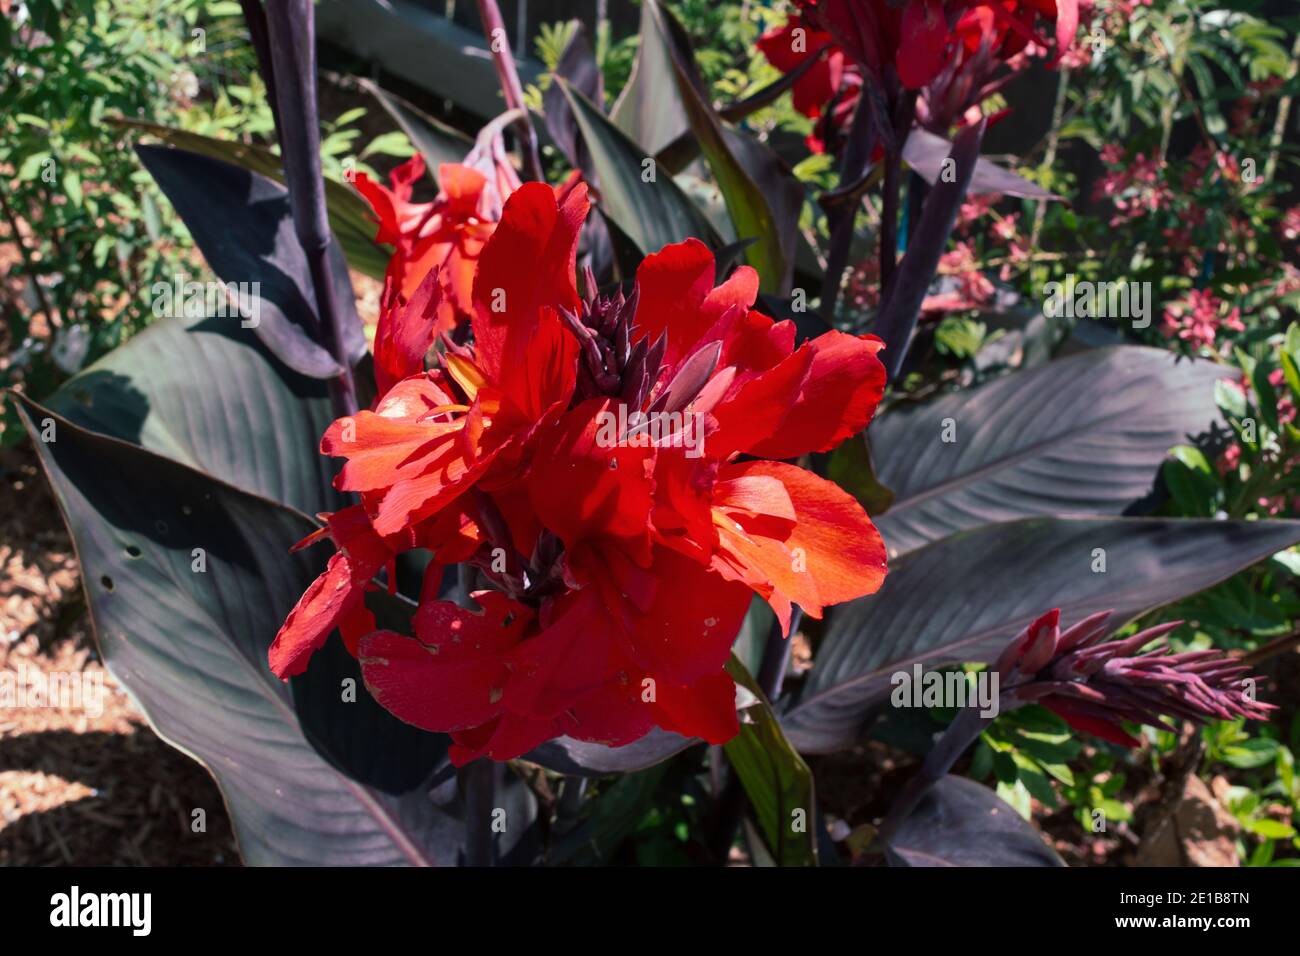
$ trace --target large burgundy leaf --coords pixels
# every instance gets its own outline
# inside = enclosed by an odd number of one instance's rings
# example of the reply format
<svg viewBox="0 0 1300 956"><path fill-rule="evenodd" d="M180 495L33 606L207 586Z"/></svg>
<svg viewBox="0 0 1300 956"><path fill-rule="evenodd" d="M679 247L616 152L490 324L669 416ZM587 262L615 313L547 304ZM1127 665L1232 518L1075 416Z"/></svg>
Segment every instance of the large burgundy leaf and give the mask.
<svg viewBox="0 0 1300 956"><path fill-rule="evenodd" d="M1037 830L991 790L967 778L948 775L935 784L901 826L885 850L890 865L919 867L986 866L997 867L1060 867L1065 865L1058 855L1046 844Z"/></svg>
<svg viewBox="0 0 1300 956"><path fill-rule="evenodd" d="M340 368L318 339L315 298L307 260L295 233L287 190L277 182L238 166L185 150L150 146L137 146L141 160L176 209L216 276L226 283L259 283L253 294L259 311L255 332L268 348L292 370L314 378L333 378ZM344 315L345 351L354 365L366 351L366 344L344 258L335 240L330 249L335 298Z"/></svg>
<svg viewBox="0 0 1300 956"><path fill-rule="evenodd" d="M558 84L552 83L543 94L544 118L546 129L557 147L574 168L581 170L588 181L598 186L590 156L563 88ZM603 76L593 54L585 28L579 21L576 26L554 70L555 76L563 78L570 89L578 91L589 100L598 111L604 109Z"/></svg>
<svg viewBox="0 0 1300 956"><path fill-rule="evenodd" d="M278 361L250 330L229 318L161 319L69 380L47 401L51 409L87 429L136 444L225 481L311 515L344 507L347 499L331 486L337 466L319 451L320 437L335 417L326 382L295 373Z"/></svg>
<svg viewBox="0 0 1300 956"><path fill-rule="evenodd" d="M1013 373L978 388L952 393L924 403L900 403L879 416L868 431L877 477L896 495L893 506L875 520L893 557L952 533L989 523L1050 514L1120 514L1148 493L1170 448L1210 429L1220 418L1214 399L1214 383L1226 373L1215 363L1180 360L1163 350L1140 347L1118 347L1087 351L1032 370Z"/></svg>
<svg viewBox="0 0 1300 956"><path fill-rule="evenodd" d="M1021 628L1049 609L1059 607L1063 621L1072 623L1096 611L1114 609L1116 624L1209 587L1300 540L1300 521L1230 521L1187 519L1088 518L1039 518L989 525L955 534L911 552L893 564L879 593L834 608L830 615L828 632L797 700L783 717L787 736L802 752L826 752L853 745L872 710L888 697L891 675L920 663L926 666L993 659Z"/></svg>
<svg viewBox="0 0 1300 956"><path fill-rule="evenodd" d="M403 725L367 697L354 660L337 648L327 649L321 665L292 688L270 674L266 651L282 619L323 565L329 548L288 553L289 546L316 527L306 516L126 442L89 432L24 398L19 407L72 533L101 656L115 677L128 689L160 736L203 763L214 774L230 809L241 852L248 863L318 865L456 864L464 843L463 825L430 800L425 785L442 758L446 740ZM39 437L52 422L53 441ZM348 693L347 678L354 680L355 702Z"/></svg>
<svg viewBox="0 0 1300 956"><path fill-rule="evenodd" d="M373 278L382 279L389 260L389 251L375 242L376 219L367 202L354 190L335 180L325 180L325 195L331 228L340 245L350 267ZM226 139L219 139L194 132L135 119L115 117L107 120L114 125L139 131L173 146L230 163L283 184L284 173L278 156L264 147ZM462 137L467 144L472 145L467 138Z"/></svg>

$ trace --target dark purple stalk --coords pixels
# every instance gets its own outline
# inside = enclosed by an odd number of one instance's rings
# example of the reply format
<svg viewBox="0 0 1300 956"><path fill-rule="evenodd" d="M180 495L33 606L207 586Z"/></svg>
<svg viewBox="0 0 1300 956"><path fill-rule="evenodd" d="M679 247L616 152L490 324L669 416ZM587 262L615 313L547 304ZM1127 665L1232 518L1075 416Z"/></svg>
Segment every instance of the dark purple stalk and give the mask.
<svg viewBox="0 0 1300 956"><path fill-rule="evenodd" d="M266 15L260 0L239 0L258 62L260 72L267 89L267 94L278 142L282 139L279 108L276 98L276 90L274 73Z"/></svg>
<svg viewBox="0 0 1300 956"><path fill-rule="evenodd" d="M985 122L981 121L958 134L948 158L954 161L954 181L947 182L941 177L928 192L920 218L913 226L908 249L892 282L883 284L884 294L874 331L885 343L882 358L889 380L893 381L901 368L920 312L921 305L933 279L973 174L983 136Z"/></svg>
<svg viewBox="0 0 1300 956"><path fill-rule="evenodd" d="M830 243L821 293L821 315L827 322L831 321L851 247L857 210L871 165L871 156L877 140L873 98L864 92L855 110L839 172L839 186L835 192L822 197L830 231Z"/></svg>
<svg viewBox="0 0 1300 956"><path fill-rule="evenodd" d="M507 42L503 20L496 0L477 0L485 37L488 41L504 96L506 108L523 110L523 115L518 124L527 178L536 181L545 181L539 155L537 139L524 100L522 87L513 55Z"/></svg>
<svg viewBox="0 0 1300 956"><path fill-rule="evenodd" d="M893 139L885 144L884 169L882 192L882 211L879 246L880 274L879 279L883 296L887 296L892 285L897 264L897 232L901 195L902 173L902 151L910 131L915 112L916 92L904 92L897 102L893 119Z"/></svg>
<svg viewBox="0 0 1300 956"><path fill-rule="evenodd" d="M497 764L486 758L480 758L461 768L459 774L466 811L466 865L478 867L494 866L497 862L492 827L495 802Z"/></svg>
<svg viewBox="0 0 1300 956"><path fill-rule="evenodd" d="M885 844L913 811L930 788L946 775L956 761L995 718L981 716L977 707L968 707L961 710L928 754L916 774L910 778L892 805L878 832L877 838L880 843Z"/></svg>
<svg viewBox="0 0 1300 956"><path fill-rule="evenodd" d="M320 343L330 352L342 371L330 384L336 412L342 417L358 411L351 364L344 348L343 314L336 303L329 258L331 240L320 161L319 115L317 101L315 58L314 9L311 0L275 0L266 11L273 79L280 118L280 145L296 234L308 261L317 307Z"/></svg>

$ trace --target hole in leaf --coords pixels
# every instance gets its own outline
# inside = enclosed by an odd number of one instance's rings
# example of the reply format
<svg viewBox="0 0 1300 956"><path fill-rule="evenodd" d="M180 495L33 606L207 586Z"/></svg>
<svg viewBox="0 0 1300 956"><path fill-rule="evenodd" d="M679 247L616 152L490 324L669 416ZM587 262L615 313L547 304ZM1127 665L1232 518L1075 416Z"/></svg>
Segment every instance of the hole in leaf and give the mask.
<svg viewBox="0 0 1300 956"><path fill-rule="evenodd" d="M142 554L141 550L136 545L129 545L125 547L125 552L128 557L135 558L139 558Z"/></svg>
<svg viewBox="0 0 1300 956"><path fill-rule="evenodd" d="M114 583L111 577L107 575L101 577L100 581L105 590L109 592L114 591L115 587Z"/></svg>

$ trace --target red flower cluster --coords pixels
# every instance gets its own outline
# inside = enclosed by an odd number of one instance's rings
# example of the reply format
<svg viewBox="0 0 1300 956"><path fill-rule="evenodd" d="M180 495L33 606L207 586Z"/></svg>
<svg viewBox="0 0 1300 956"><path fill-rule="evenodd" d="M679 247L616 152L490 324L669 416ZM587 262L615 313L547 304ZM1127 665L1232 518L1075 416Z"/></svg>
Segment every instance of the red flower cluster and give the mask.
<svg viewBox="0 0 1300 956"><path fill-rule="evenodd" d="M723 668L753 592L767 599L788 631L793 603L810 614L878 589L887 564L881 539L857 502L835 485L780 460L829 449L866 426L884 390L879 339L829 332L796 348L794 326L753 311L759 278L744 266L716 289L714 256L692 239L645 258L630 296L597 297L589 275L578 293L574 252L589 205L581 182L557 191L533 182L515 190L478 258L471 300L472 346L455 345L444 336L433 369L425 371L445 290L439 270L431 271L408 300L396 295L380 323L375 348L381 395L374 407L329 427L321 451L347 459L335 483L362 502L330 517L325 530L339 550L286 620L270 651L271 668L281 678L299 673L336 627L360 659L366 685L378 701L405 722L453 735L452 760L511 759L560 734L621 746L658 727L720 743L738 731L733 685ZM433 552L411 636L377 629L363 598L373 578L397 554L415 547ZM438 599L443 570L456 563L492 587L474 592L475 609Z"/></svg>
<svg viewBox="0 0 1300 956"><path fill-rule="evenodd" d="M994 80L994 69L1001 65L1017 69L1025 63L1021 55L1030 45L1045 50L1050 44L1038 30L1039 21L1054 25L1056 61L1072 46L1079 21L1078 0L909 0L795 0L801 11L783 26L765 33L757 44L768 60L784 73L790 73L815 56L821 61L797 79L793 90L796 110L820 122L809 144L814 150L831 141L851 116L865 78L884 91L896 83L905 89L925 91L917 105L921 124L942 134L1008 81L1010 72Z"/></svg>

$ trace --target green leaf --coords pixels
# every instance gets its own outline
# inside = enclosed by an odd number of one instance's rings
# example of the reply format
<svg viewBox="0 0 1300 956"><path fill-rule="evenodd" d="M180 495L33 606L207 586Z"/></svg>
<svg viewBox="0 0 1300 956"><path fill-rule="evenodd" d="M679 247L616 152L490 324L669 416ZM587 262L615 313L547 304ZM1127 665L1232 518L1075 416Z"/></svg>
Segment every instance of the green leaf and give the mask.
<svg viewBox="0 0 1300 956"><path fill-rule="evenodd" d="M1272 764L1276 758L1279 748L1277 741L1263 738L1252 738L1224 748L1224 762L1237 769L1252 769Z"/></svg>
<svg viewBox="0 0 1300 956"><path fill-rule="evenodd" d="M656 790L670 766L666 762L648 769L623 775L603 790L589 806L580 822L571 829L555 835L546 858L548 864L600 865L609 863L612 854L626 838L634 832L650 807ZM564 786L579 784L577 778L568 778Z"/></svg>
<svg viewBox="0 0 1300 956"><path fill-rule="evenodd" d="M871 516L880 515L891 507L895 498L894 492L877 478L871 454L864 435L857 435L843 442L830 455L827 468L827 477L853 496Z"/></svg>
<svg viewBox="0 0 1300 956"><path fill-rule="evenodd" d="M724 746L727 758L740 779L772 856L780 866L817 866L817 814L813 777L807 765L786 739L768 701L742 662L733 654L727 665L728 673L754 700L740 711L740 733Z"/></svg>
<svg viewBox="0 0 1300 956"><path fill-rule="evenodd" d="M1292 826L1281 821L1270 819L1257 819L1245 823L1245 828L1258 836L1268 839L1288 839L1296 835L1296 831Z"/></svg>
<svg viewBox="0 0 1300 956"><path fill-rule="evenodd" d="M84 196L80 176L74 171L70 170L63 176L63 186L72 205L76 207L81 207L83 202Z"/></svg>

